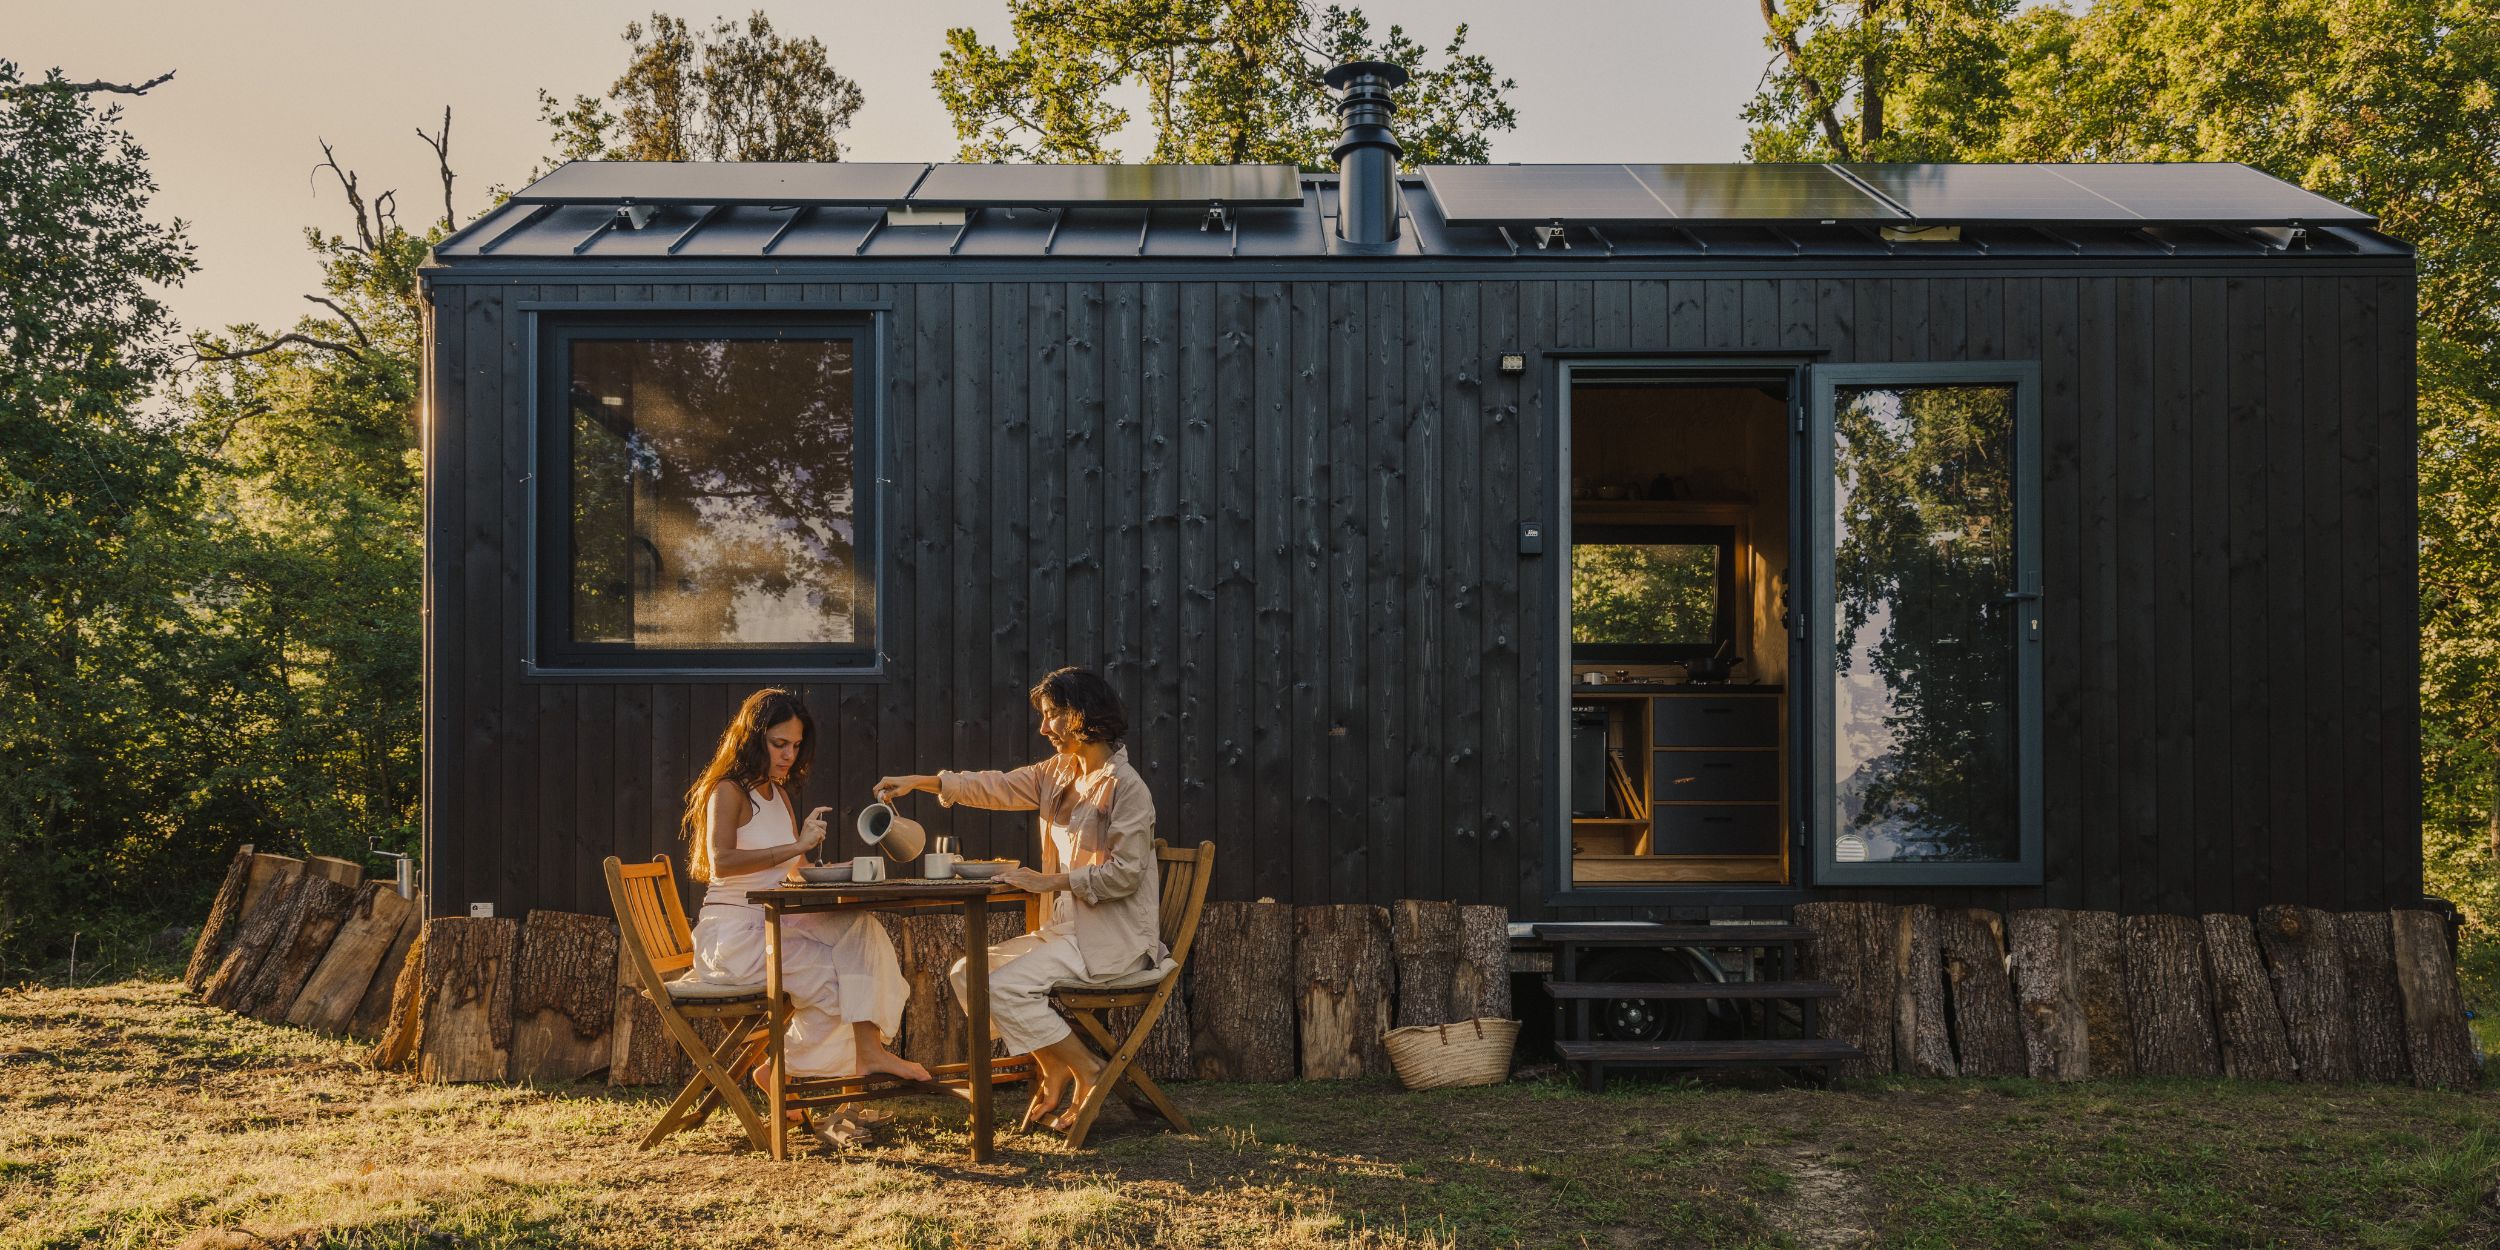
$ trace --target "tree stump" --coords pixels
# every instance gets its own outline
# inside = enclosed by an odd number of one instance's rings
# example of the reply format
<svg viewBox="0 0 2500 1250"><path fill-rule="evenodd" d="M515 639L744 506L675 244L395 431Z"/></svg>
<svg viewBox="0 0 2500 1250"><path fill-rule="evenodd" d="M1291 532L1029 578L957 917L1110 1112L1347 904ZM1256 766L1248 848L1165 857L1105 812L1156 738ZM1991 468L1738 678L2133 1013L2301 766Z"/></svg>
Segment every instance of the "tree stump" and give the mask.
<svg viewBox="0 0 2500 1250"><path fill-rule="evenodd" d="M2386 911L2344 912L2333 916L2346 979L2346 995L2352 1027L2356 1073L2361 1080L2379 1083L2408 1083L2412 1077L2407 1055L2403 1011L2393 946L2391 917Z"/></svg>
<svg viewBox="0 0 2500 1250"><path fill-rule="evenodd" d="M2239 1079L2291 1081L2297 1076L2280 1012L2249 918L2235 914L2215 913L2202 916L2207 978L2213 997L2216 1029L2224 1075Z"/></svg>
<svg viewBox="0 0 2500 1250"><path fill-rule="evenodd" d="M1288 1081L1295 1075L1293 909L1284 903L1212 902L1205 904L1191 959L1192 1056L1195 1075L1201 1079L1241 1081Z"/></svg>
<svg viewBox="0 0 2500 1250"><path fill-rule="evenodd" d="M1394 1017L1398 1027L1438 1024L1453 1019L1450 1000L1458 964L1460 936L1458 905L1453 902L1409 899L1396 902L1391 913L1391 938L1396 967L1396 1005Z"/></svg>
<svg viewBox="0 0 2500 1250"><path fill-rule="evenodd" d="M1137 1062L1148 1076L1156 1080L1189 1080L1193 1075L1189 1005L1184 992L1177 988L1165 1004L1137 1057ZM1104 1018L1115 1039L1125 1041L1143 1008L1115 1008L1104 1013Z"/></svg>
<svg viewBox="0 0 2500 1250"><path fill-rule="evenodd" d="M250 901L234 936L200 995L204 1004L229 1010L249 991L268 952L288 926L294 915L293 899L302 877L298 871L272 873L267 886Z"/></svg>
<svg viewBox="0 0 2500 1250"><path fill-rule="evenodd" d="M1459 952L1450 995L1450 1013L1454 1020L1513 1017L1510 964L1509 910L1506 906L1470 904L1459 907Z"/></svg>
<svg viewBox="0 0 2500 1250"><path fill-rule="evenodd" d="M953 910L873 913L886 927L910 990L898 1052L925 1065L964 1062L968 1053L969 1023L946 972L964 953L964 914ZM996 907L990 911L987 944L993 946L1023 932L1024 916L1018 911ZM1002 1053L998 1043L993 1042L993 1056Z"/></svg>
<svg viewBox="0 0 2500 1250"><path fill-rule="evenodd" d="M1794 910L1796 922L1815 933L1804 964L1808 974L1833 984L1840 992L1819 1011L1822 1035L1854 1044L1863 1057L1833 1066L1834 1076L1888 1075L1893 1069L1898 977L1895 949L1900 935L1894 905L1876 902L1837 901L1800 904Z"/></svg>
<svg viewBox="0 0 2500 1250"><path fill-rule="evenodd" d="M305 871L323 877L352 891L364 884L364 869L353 861L335 857L317 855L308 857L305 862Z"/></svg>
<svg viewBox="0 0 2500 1250"><path fill-rule="evenodd" d="M681 1048L665 1032L658 1009L642 991L629 956L620 951L616 964L610 1043L609 1081L612 1086L681 1085L690 1076L691 1067Z"/></svg>
<svg viewBox="0 0 2500 1250"><path fill-rule="evenodd" d="M2255 931L2270 971L2292 1052L2304 1082L2349 1083L2355 1074L2352 1034L2339 935L2332 914L2317 909L2285 905L2260 907Z"/></svg>
<svg viewBox="0 0 2500 1250"><path fill-rule="evenodd" d="M347 1033L391 947L396 943L414 907L385 883L369 882L362 885L322 959L289 1007L286 1018L291 1024L330 1034Z"/></svg>
<svg viewBox="0 0 2500 1250"><path fill-rule="evenodd" d="M262 853L254 856L239 915L248 918L270 891L293 882L303 874L305 866L302 860L286 856Z"/></svg>
<svg viewBox="0 0 2500 1250"><path fill-rule="evenodd" d="M393 980L390 1000L376 1044L368 1057L368 1064L377 1071L394 1071L405 1067L412 1061L422 1022L423 981L425 934L431 922L424 919L420 912L411 914L410 924L416 933Z"/></svg>
<svg viewBox="0 0 2500 1250"><path fill-rule="evenodd" d="M364 994L345 1029L348 1036L369 1041L379 1040L389 1026L396 987L423 926L423 907L421 898L406 901L401 922L384 956L377 966Z"/></svg>
<svg viewBox="0 0 2500 1250"><path fill-rule="evenodd" d="M2066 1081L2132 1075L2135 1064L2116 914L2043 908L2017 911L2009 919L2010 964L2025 1044L2027 1073L2035 1078Z"/></svg>
<svg viewBox="0 0 2500 1250"><path fill-rule="evenodd" d="M428 923L421 981L421 1017L416 1052L420 1080L440 1083L500 1081L509 1073L513 1025L512 993L521 922L507 918L441 917Z"/></svg>
<svg viewBox="0 0 2500 1250"><path fill-rule="evenodd" d="M514 1081L571 1082L610 1065L610 1037L619 939L615 922L606 917L533 909L526 918L513 985L513 1022L510 1077Z"/></svg>
<svg viewBox="0 0 2500 1250"><path fill-rule="evenodd" d="M2480 1075L2456 977L2445 920L2434 912L2400 909L2391 914L2393 955L2414 1082L2421 1086L2473 1087Z"/></svg>
<svg viewBox="0 0 2500 1250"><path fill-rule="evenodd" d="M1937 917L1944 972L1951 991L1955 1041L1960 1076L1971 1077L2022 1076L2026 1069L2023 1035L2015 1013L2013 991L2006 964L2003 921L1995 912L1983 909L1941 909Z"/></svg>
<svg viewBox="0 0 2500 1250"><path fill-rule="evenodd" d="M1897 908L1894 959L1896 985L1895 1010L1895 1062L1898 1073L1924 1077L1950 1077L1959 1071L1950 1040L1937 908L1927 904L1913 904Z"/></svg>
<svg viewBox="0 0 2500 1250"><path fill-rule="evenodd" d="M1312 1079L1336 1079L1386 1074L1391 1071L1383 1039L1389 1025L1392 970L1387 909L1372 905L1354 904L1296 907L1293 964L1299 1011L1299 1032L1303 1076Z"/></svg>
<svg viewBox="0 0 2500 1250"><path fill-rule="evenodd" d="M254 853L251 844L244 844L236 852L197 938L183 977L185 985L194 993L201 991L216 968L228 937L239 922L250 877Z"/></svg>
<svg viewBox="0 0 2500 1250"><path fill-rule="evenodd" d="M2210 995L2207 989L2202 925L2195 918L2169 915L2127 916L2122 923L2127 985L2136 1070L2147 1076L2213 1076L2220 1072L2220 1053L2217 1046Z"/></svg>

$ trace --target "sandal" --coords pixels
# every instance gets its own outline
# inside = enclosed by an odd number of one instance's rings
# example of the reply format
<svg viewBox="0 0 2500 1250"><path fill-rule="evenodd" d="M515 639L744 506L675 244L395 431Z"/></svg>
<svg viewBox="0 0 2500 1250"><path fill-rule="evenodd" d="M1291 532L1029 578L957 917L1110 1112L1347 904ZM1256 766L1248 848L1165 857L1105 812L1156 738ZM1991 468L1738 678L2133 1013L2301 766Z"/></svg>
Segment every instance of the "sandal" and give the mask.
<svg viewBox="0 0 2500 1250"><path fill-rule="evenodd" d="M874 1138L869 1129L844 1116L831 1116L829 1124L810 1115L805 1122L807 1130L831 1153L841 1153L867 1144Z"/></svg>

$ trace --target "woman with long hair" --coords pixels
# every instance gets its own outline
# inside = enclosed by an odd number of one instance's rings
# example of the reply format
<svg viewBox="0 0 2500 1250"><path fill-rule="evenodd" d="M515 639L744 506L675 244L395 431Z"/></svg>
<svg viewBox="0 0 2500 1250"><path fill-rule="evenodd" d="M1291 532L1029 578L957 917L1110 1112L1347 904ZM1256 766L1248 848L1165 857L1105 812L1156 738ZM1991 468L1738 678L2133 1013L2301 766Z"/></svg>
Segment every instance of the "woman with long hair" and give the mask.
<svg viewBox="0 0 2500 1250"><path fill-rule="evenodd" d="M802 822L791 793L804 782L815 746L814 720L796 692L768 687L747 697L726 729L708 766L689 788L681 824L690 874L709 884L692 936L692 977L713 984L761 985L766 981L765 916L745 891L775 887L789 879L804 855L826 838L825 807L814 808ZM884 928L864 912L793 914L781 922L783 985L795 1009L785 1032L785 1057L794 1076L846 1076L883 1073L918 1082L930 1079L925 1067L894 1054L887 1044L900 1027L909 989ZM833 1130L849 1141L861 1136L856 1123Z"/></svg>
<svg viewBox="0 0 2500 1250"><path fill-rule="evenodd" d="M886 777L877 782L876 796L888 800L916 790L934 791L942 804L1039 812L1041 869L1012 868L1000 879L1045 898L1045 922L1039 930L989 948L992 1026L1011 1052L1032 1054L1041 1077L1022 1124L1028 1129L1066 1102L1066 1111L1046 1123L1066 1132L1100 1076L1103 1062L1049 1006L1050 989L1060 983L1100 984L1155 965L1168 954L1158 934L1159 882L1153 853L1155 804L1122 745L1128 720L1120 697L1101 676L1069 666L1046 675L1029 693L1044 737L1055 751L1048 759L1009 771L957 771ZM966 993L965 965L959 961L949 973L959 1002Z"/></svg>

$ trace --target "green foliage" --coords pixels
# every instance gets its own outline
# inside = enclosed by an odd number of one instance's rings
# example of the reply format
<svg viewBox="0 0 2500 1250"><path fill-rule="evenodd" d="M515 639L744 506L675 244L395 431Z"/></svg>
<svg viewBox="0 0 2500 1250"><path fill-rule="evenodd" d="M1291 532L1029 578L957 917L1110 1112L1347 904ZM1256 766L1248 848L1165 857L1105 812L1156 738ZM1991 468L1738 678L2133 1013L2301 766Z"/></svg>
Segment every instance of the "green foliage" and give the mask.
<svg viewBox="0 0 2500 1250"><path fill-rule="evenodd" d="M1711 642L1718 617L1718 548L1704 544L1623 544L1583 541L1572 546L1572 627L1575 642L1613 644L1706 644Z"/></svg>
<svg viewBox="0 0 2500 1250"><path fill-rule="evenodd" d="M1109 142L1131 117L1107 98L1122 86L1144 90L1157 163L1275 162L1324 168L1340 125L1320 74L1348 59L1386 60L1410 71L1396 127L1409 164L1485 162L1493 132L1515 128L1510 79L1498 77L1488 58L1466 51L1466 26L1456 27L1437 64L1429 64L1426 49L1395 25L1376 43L1362 11L1333 5L1319 11L1303 0L1008 0L1012 41L1002 52L969 28L950 29L934 83L955 124L965 161L1104 162L1120 158Z"/></svg>
<svg viewBox="0 0 2500 1250"><path fill-rule="evenodd" d="M649 26L630 22L622 36L631 50L628 66L604 99L578 95L569 104L541 90L541 117L555 133L558 160L729 161L836 161L842 158L839 139L864 101L858 85L832 68L823 43L815 38L782 39L759 9L741 24L724 18L707 30L694 30L683 19L654 11Z"/></svg>
<svg viewBox="0 0 2500 1250"><path fill-rule="evenodd" d="M1996 129L2004 96L2009 24L2018 0L1794 0L1785 11L1764 0L1769 45L1779 59L1766 74L1760 91L1743 112L1752 127L1747 158L1758 161L1932 161L1957 159Z"/></svg>

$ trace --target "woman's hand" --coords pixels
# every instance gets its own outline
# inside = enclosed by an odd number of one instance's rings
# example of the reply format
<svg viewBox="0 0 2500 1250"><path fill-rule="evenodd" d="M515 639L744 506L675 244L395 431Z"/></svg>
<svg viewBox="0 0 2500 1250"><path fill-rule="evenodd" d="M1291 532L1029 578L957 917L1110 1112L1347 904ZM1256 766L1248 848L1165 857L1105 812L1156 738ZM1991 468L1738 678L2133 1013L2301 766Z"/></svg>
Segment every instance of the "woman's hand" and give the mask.
<svg viewBox="0 0 2500 1250"><path fill-rule="evenodd" d="M1005 871L997 878L1012 888L1035 894L1047 894L1068 888L1064 874L1045 874L1032 869L1019 866Z"/></svg>
<svg viewBox="0 0 2500 1250"><path fill-rule="evenodd" d="M834 809L824 806L818 806L809 813L802 824L797 845L802 852L814 849L825 841L828 831L825 816Z"/></svg>
<svg viewBox="0 0 2500 1250"><path fill-rule="evenodd" d="M932 775L899 775L882 777L871 790L875 798L882 802L889 802L917 790L937 791L938 785L937 778Z"/></svg>

